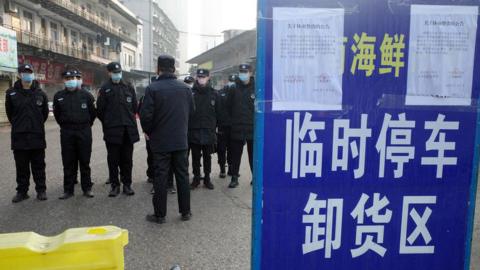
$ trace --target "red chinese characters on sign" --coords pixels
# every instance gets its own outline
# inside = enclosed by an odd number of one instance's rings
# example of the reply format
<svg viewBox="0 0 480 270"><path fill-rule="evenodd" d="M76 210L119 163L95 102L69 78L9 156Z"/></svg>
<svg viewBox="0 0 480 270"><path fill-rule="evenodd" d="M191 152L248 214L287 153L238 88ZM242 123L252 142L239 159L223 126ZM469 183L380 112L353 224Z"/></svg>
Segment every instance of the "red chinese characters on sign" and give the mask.
<svg viewBox="0 0 480 270"><path fill-rule="evenodd" d="M19 56L19 64L25 64L27 63L32 65L34 69L36 79L41 83L62 83L62 74L66 66L65 64L55 62L40 58L29 56ZM92 85L94 76L92 71L88 71L85 69L80 68L82 75L83 85Z"/></svg>
<svg viewBox="0 0 480 270"><path fill-rule="evenodd" d="M1 38L0 39L0 52L8 52L9 48L8 44L9 44L7 39Z"/></svg>

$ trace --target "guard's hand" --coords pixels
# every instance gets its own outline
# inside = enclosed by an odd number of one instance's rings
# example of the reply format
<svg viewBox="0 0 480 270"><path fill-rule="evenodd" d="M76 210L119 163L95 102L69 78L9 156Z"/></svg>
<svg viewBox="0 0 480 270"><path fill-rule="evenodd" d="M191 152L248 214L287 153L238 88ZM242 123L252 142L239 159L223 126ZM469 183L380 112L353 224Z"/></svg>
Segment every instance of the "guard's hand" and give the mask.
<svg viewBox="0 0 480 270"><path fill-rule="evenodd" d="M150 140L150 139L148 135L149 134L144 133L144 136L146 140Z"/></svg>

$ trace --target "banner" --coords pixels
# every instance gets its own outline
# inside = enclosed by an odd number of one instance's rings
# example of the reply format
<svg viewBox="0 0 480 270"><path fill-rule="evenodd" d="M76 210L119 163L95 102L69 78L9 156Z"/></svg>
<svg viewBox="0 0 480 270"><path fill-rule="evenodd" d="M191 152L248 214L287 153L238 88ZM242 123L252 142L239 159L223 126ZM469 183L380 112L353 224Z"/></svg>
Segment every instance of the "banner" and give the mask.
<svg viewBox="0 0 480 270"><path fill-rule="evenodd" d="M18 67L17 60L17 45L16 32L5 28L0 26L0 70L5 71L12 72L16 72Z"/></svg>
<svg viewBox="0 0 480 270"><path fill-rule="evenodd" d="M478 0L455 1L433 0L427 6L422 0L402 1L366 1L259 0L258 42L255 138L255 160L252 269L387 269L392 270L469 269L470 245L472 236L478 161L478 99L480 88L480 54L478 27Z"/></svg>

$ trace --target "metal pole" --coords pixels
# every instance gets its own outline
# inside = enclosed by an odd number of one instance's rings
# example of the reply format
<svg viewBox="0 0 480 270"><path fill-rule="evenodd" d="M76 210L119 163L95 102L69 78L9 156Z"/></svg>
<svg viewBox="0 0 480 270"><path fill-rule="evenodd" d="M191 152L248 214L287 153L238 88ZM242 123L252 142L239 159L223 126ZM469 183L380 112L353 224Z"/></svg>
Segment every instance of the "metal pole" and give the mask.
<svg viewBox="0 0 480 270"><path fill-rule="evenodd" d="M153 17L152 4L153 0L149 0L149 16L150 30L149 32L150 36L149 49L150 47L149 58L149 84L151 81L151 75L153 67L152 63L153 59L153 53L152 49L153 39Z"/></svg>

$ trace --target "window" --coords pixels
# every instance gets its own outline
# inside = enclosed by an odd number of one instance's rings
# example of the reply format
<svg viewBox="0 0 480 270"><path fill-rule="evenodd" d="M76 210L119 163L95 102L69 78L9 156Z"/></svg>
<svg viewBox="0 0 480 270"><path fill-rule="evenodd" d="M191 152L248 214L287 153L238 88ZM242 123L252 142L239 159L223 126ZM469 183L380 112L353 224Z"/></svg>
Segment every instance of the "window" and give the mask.
<svg viewBox="0 0 480 270"><path fill-rule="evenodd" d="M42 36L46 36L47 32L46 20L43 18L41 18L41 34Z"/></svg>
<svg viewBox="0 0 480 270"><path fill-rule="evenodd" d="M71 31L71 36L72 46L77 47L79 43L79 37L77 32L73 31Z"/></svg>
<svg viewBox="0 0 480 270"><path fill-rule="evenodd" d="M52 40L55 41L59 41L59 37L58 26L56 23L50 22L50 35Z"/></svg>
<svg viewBox="0 0 480 270"><path fill-rule="evenodd" d="M33 15L33 14L27 11L23 11L23 22L22 29L25 31L30 32L34 32Z"/></svg>

